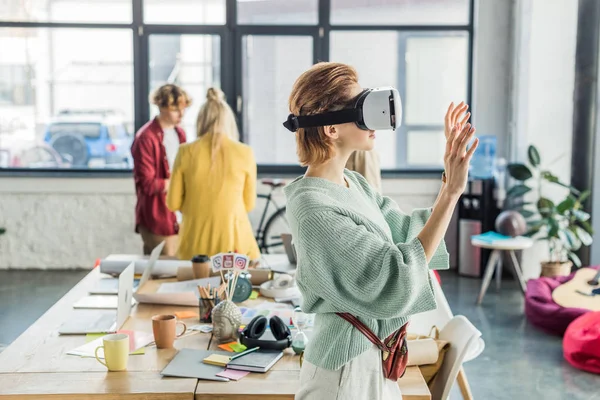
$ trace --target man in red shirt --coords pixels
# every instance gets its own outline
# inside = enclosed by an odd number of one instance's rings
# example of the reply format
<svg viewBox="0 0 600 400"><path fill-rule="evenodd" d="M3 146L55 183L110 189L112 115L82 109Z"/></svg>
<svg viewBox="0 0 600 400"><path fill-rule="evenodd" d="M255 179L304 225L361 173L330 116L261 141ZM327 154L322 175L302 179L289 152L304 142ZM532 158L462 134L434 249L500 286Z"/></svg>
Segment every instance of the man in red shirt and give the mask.
<svg viewBox="0 0 600 400"><path fill-rule="evenodd" d="M179 226L176 215L166 207L166 192L169 186L170 173L179 145L186 142L186 135L184 131L179 125L183 117L185 109L191 104L191 100L183 89L175 85L167 84L157 89L152 96L152 101L159 109L159 115L144 125L136 134L131 150L134 163L133 173L136 189L137 201L135 213L136 217L136 230L142 237L144 254L149 254L160 242L165 241L162 254L172 256L176 254L178 244L177 237Z"/></svg>

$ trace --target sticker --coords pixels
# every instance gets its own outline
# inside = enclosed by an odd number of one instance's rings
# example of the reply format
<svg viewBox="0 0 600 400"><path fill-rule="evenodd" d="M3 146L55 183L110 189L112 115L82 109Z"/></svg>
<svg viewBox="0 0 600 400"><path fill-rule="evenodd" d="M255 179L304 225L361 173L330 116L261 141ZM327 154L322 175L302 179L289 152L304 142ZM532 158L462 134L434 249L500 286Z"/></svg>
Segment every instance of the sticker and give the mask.
<svg viewBox="0 0 600 400"><path fill-rule="evenodd" d="M219 253L219 254L214 255L211 259L213 272L218 272L223 269L222 254Z"/></svg>
<svg viewBox="0 0 600 400"><path fill-rule="evenodd" d="M249 259L247 256L241 255L237 255L236 253L235 258L234 266L237 271L243 271L247 270Z"/></svg>
<svg viewBox="0 0 600 400"><path fill-rule="evenodd" d="M226 270L229 269L233 269L234 267L234 255L232 254L224 254L222 257L222 268Z"/></svg>

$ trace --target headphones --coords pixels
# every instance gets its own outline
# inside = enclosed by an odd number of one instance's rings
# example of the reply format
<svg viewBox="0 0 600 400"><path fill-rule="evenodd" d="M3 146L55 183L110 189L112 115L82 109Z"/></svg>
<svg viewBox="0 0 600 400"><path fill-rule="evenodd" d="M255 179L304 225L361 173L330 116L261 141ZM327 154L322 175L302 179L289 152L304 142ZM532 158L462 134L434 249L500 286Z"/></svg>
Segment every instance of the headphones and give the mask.
<svg viewBox="0 0 600 400"><path fill-rule="evenodd" d="M242 330L240 337L240 343L249 348L260 347L261 349L272 350L283 350L291 346L292 340L290 329L277 315L270 318L269 323L270 328L276 340L259 340L266 330L267 326L267 317L260 315L253 318L249 324Z"/></svg>

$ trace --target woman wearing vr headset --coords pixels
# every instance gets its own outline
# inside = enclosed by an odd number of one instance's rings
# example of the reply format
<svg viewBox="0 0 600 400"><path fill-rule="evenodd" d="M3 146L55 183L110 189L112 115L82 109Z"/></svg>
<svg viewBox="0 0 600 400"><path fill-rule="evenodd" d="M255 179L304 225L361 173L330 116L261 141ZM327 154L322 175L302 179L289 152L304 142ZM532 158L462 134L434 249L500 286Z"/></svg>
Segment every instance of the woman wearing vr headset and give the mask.
<svg viewBox="0 0 600 400"><path fill-rule="evenodd" d="M301 75L295 83L289 101L290 115L284 125L296 133L297 151L301 163L308 167L306 173L289 184L285 189L287 200L287 214L297 252L297 283L303 295L302 311L316 314L314 332L306 350L300 377L300 387L295 399L397 399L401 395L396 380L385 379L381 351L358 329L336 313L346 313L355 317L382 340L404 328L411 315L436 308L429 269L448 269L448 256L443 239L459 197L466 187L469 163L478 143L477 139L467 148L476 131L467 121L469 117L466 104L450 105L445 120L446 147L441 190L432 208L414 210L408 214L401 211L395 202L373 190L362 176L344 168L349 157L356 150L370 150L374 147L375 129L396 129L400 124L401 112L399 95L393 88L364 90L359 86L357 72L348 65L336 63L319 63Z"/></svg>

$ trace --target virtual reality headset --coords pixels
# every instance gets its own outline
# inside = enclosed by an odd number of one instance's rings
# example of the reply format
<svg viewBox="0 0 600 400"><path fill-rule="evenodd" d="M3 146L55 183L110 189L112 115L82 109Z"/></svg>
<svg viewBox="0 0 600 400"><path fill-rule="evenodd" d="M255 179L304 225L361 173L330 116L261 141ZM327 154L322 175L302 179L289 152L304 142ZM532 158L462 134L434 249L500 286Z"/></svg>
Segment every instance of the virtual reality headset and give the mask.
<svg viewBox="0 0 600 400"><path fill-rule="evenodd" d="M401 125L402 113L402 109L400 96L397 90L391 87L384 87L380 88L365 89L356 97L351 108L319 114L303 116L289 115L287 120L282 124L290 131L295 132L300 128L304 128L334 125L353 122L361 129L366 130L395 130Z"/></svg>

